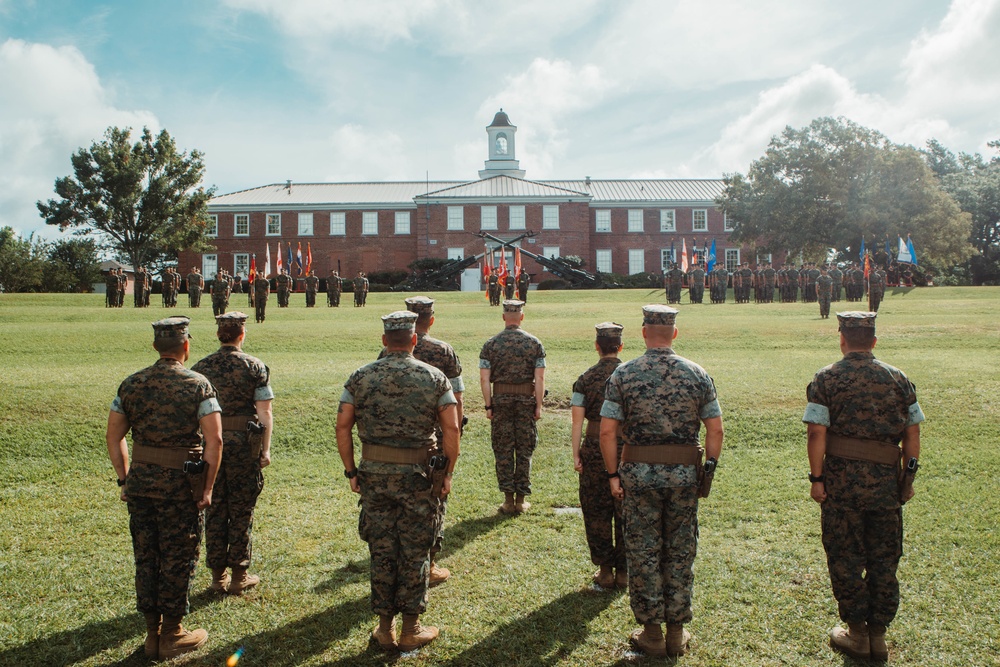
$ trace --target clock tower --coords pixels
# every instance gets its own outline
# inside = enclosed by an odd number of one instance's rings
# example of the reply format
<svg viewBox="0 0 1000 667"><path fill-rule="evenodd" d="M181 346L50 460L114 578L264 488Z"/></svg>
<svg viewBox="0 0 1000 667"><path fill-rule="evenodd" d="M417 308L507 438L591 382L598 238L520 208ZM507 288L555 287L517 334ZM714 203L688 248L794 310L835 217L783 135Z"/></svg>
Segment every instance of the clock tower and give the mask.
<svg viewBox="0 0 1000 667"><path fill-rule="evenodd" d="M485 169L479 171L479 176L483 179L501 175L524 178L526 172L520 169L515 150L515 136L517 128L511 124L507 115L501 108L487 128L488 138L488 152L489 158L485 163Z"/></svg>

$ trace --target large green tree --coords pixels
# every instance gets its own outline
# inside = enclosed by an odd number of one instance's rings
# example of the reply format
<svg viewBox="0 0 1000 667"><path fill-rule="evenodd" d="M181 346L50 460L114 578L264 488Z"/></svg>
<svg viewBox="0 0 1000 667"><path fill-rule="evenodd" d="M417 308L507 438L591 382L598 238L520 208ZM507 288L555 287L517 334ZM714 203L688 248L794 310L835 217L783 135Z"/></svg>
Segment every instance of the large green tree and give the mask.
<svg viewBox="0 0 1000 667"><path fill-rule="evenodd" d="M71 158L73 175L55 180L55 191L59 198L36 204L46 222L62 229L77 228L80 233L98 232L106 243L135 267L158 263L174 257L182 249L207 249L204 235L208 219L206 206L214 191L201 186L205 168L201 151L180 152L173 139L165 129L155 136L145 127L138 142L131 143L131 129L112 127L105 132L104 139L78 151Z"/></svg>
<svg viewBox="0 0 1000 667"><path fill-rule="evenodd" d="M799 129L788 127L771 141L764 155L752 163L746 175L738 173L724 175L725 189L717 201L734 226L733 239L769 251L804 252L812 256L824 254L829 248L856 255L863 238L868 245L911 234L920 258L939 266L960 263L974 252L969 242L970 218L942 188L921 153L912 147L893 144L884 135L846 119L825 117L814 120L809 126Z"/></svg>
<svg viewBox="0 0 1000 667"><path fill-rule="evenodd" d="M79 238L64 238L51 243L48 250L48 259L43 270L43 284L46 291L57 292L88 292L92 290L93 284L102 280L97 244L93 239Z"/></svg>
<svg viewBox="0 0 1000 667"><path fill-rule="evenodd" d="M10 226L0 229L0 290L7 292L30 292L41 291L48 247L43 241L35 239L33 234L26 238L17 235Z"/></svg>

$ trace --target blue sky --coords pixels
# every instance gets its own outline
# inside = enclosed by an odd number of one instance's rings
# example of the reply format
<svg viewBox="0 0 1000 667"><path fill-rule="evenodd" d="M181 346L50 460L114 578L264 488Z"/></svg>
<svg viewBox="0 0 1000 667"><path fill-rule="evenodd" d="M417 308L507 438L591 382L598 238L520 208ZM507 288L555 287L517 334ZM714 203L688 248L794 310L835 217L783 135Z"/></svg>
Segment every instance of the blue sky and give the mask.
<svg viewBox="0 0 1000 667"><path fill-rule="evenodd" d="M486 158L486 126L501 106L518 126L517 155L529 178L715 177L746 169L784 125L802 126L820 115L842 115L886 133L893 140L920 146L933 136L954 150L987 152L986 142L1000 137L1000 78L995 75L1000 52L1000 0L812 0L572 0L492 3L469 0L180 0L170 1L0 0L0 225L56 237L38 218L34 202L52 197L53 180L70 172L70 153L98 139L109 125L168 129L182 147L206 152L207 182L223 193L289 179L296 181L474 179Z"/></svg>

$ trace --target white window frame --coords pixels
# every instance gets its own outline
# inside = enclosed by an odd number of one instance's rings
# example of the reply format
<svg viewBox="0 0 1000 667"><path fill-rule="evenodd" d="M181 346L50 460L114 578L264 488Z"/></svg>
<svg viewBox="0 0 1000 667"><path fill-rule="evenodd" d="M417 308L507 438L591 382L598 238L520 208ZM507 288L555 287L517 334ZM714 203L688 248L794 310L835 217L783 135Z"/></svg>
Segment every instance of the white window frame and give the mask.
<svg viewBox="0 0 1000 667"><path fill-rule="evenodd" d="M628 220L627 231L633 233L637 232L641 234L644 230L644 224L643 215L644 213L642 209L628 209Z"/></svg>
<svg viewBox="0 0 1000 667"><path fill-rule="evenodd" d="M733 227L727 214L723 211L724 221L724 231L729 232L734 231L734 227Z"/></svg>
<svg viewBox="0 0 1000 667"><path fill-rule="evenodd" d="M526 230L526 221L525 206L521 205L511 205L508 210L509 216L509 230Z"/></svg>
<svg viewBox="0 0 1000 667"><path fill-rule="evenodd" d="M481 230L498 230L498 221L497 206L481 206Z"/></svg>
<svg viewBox="0 0 1000 667"><path fill-rule="evenodd" d="M724 252L725 268L731 273L737 269L741 265L740 258L740 248L727 248Z"/></svg>
<svg viewBox="0 0 1000 667"><path fill-rule="evenodd" d="M464 231L464 206L447 206L447 224L446 229L449 231Z"/></svg>
<svg viewBox="0 0 1000 667"><path fill-rule="evenodd" d="M330 236L346 236L346 212L340 211L335 211L330 213Z"/></svg>
<svg viewBox="0 0 1000 667"><path fill-rule="evenodd" d="M559 205L544 205L542 208L542 229L559 229Z"/></svg>
<svg viewBox="0 0 1000 667"><path fill-rule="evenodd" d="M632 275L645 272L645 249L629 249L628 253L629 271L629 275Z"/></svg>
<svg viewBox="0 0 1000 667"><path fill-rule="evenodd" d="M692 212L692 232L708 232L708 213L707 209L694 209ZM703 218L704 226L697 226L699 215L700 213Z"/></svg>
<svg viewBox="0 0 1000 667"><path fill-rule="evenodd" d="M676 209L660 209L660 231L669 233L676 232Z"/></svg>
<svg viewBox="0 0 1000 667"><path fill-rule="evenodd" d="M234 214L234 237L245 237L249 236L250 224L250 214ZM240 231L241 227L241 224L245 225L244 231Z"/></svg>
<svg viewBox="0 0 1000 667"><path fill-rule="evenodd" d="M208 216L209 221L205 229L205 235L211 237L217 237L218 233L218 216L213 214Z"/></svg>
<svg viewBox="0 0 1000 667"><path fill-rule="evenodd" d="M757 255L757 263L758 267L764 263L772 263L772 253L762 253Z"/></svg>
<svg viewBox="0 0 1000 667"><path fill-rule="evenodd" d="M669 265L676 261L675 258L676 248L672 250L671 248L663 248L660 253L661 257L661 271L666 271Z"/></svg>
<svg viewBox="0 0 1000 667"><path fill-rule="evenodd" d="M208 277L214 276L218 270L218 254L206 254L202 256L202 275Z"/></svg>
<svg viewBox="0 0 1000 667"><path fill-rule="evenodd" d="M361 232L363 236L378 236L378 211L367 211L362 213L362 228Z"/></svg>
<svg viewBox="0 0 1000 667"><path fill-rule="evenodd" d="M595 212L595 233L611 233L611 209L597 209Z"/></svg>
<svg viewBox="0 0 1000 667"><path fill-rule="evenodd" d="M265 215L265 236L280 236L282 227L281 222L281 213L270 213ZM276 229L272 232L272 223L276 222Z"/></svg>
<svg viewBox="0 0 1000 667"><path fill-rule="evenodd" d="M543 246L542 251L542 255L547 258L551 258L553 257L557 258L561 257L560 250L560 246Z"/></svg>
<svg viewBox="0 0 1000 667"><path fill-rule="evenodd" d="M249 275L250 257L249 253L234 253L233 260L233 276L238 276L245 277Z"/></svg>
<svg viewBox="0 0 1000 667"><path fill-rule="evenodd" d="M601 273L612 273L613 269L612 258L612 251L609 249L597 249L595 252L595 270Z"/></svg>
<svg viewBox="0 0 1000 667"><path fill-rule="evenodd" d="M312 236L314 231L314 220L313 213L308 213L300 212L298 215L298 236Z"/></svg>
<svg viewBox="0 0 1000 667"><path fill-rule="evenodd" d="M409 235L411 232L411 211L396 211L395 213L394 230L396 235Z"/></svg>
<svg viewBox="0 0 1000 667"><path fill-rule="evenodd" d="M465 255L465 247L451 247L447 249L447 260L459 260L464 259Z"/></svg>

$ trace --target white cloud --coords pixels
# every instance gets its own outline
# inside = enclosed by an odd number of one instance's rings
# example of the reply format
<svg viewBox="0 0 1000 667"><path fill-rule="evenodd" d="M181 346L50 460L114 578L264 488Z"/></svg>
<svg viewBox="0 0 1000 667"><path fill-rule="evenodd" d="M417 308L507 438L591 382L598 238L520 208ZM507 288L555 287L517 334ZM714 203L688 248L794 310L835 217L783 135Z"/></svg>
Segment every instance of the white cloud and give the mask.
<svg viewBox="0 0 1000 667"><path fill-rule="evenodd" d="M101 137L106 128L113 125L157 129L158 121L151 112L119 110L110 101L111 95L102 84L93 67L75 47L56 47L10 39L0 45L0 226L11 226L23 234L38 230L50 237L58 233L42 223L34 204L36 200L54 198L53 186L55 179L70 174L70 154Z"/></svg>
<svg viewBox="0 0 1000 667"><path fill-rule="evenodd" d="M394 131L381 131L373 130L354 124L347 124L335 130L331 138L331 145L329 153L329 166L323 177L331 181L380 180L413 180L417 173L413 165L408 161L403 138Z"/></svg>

